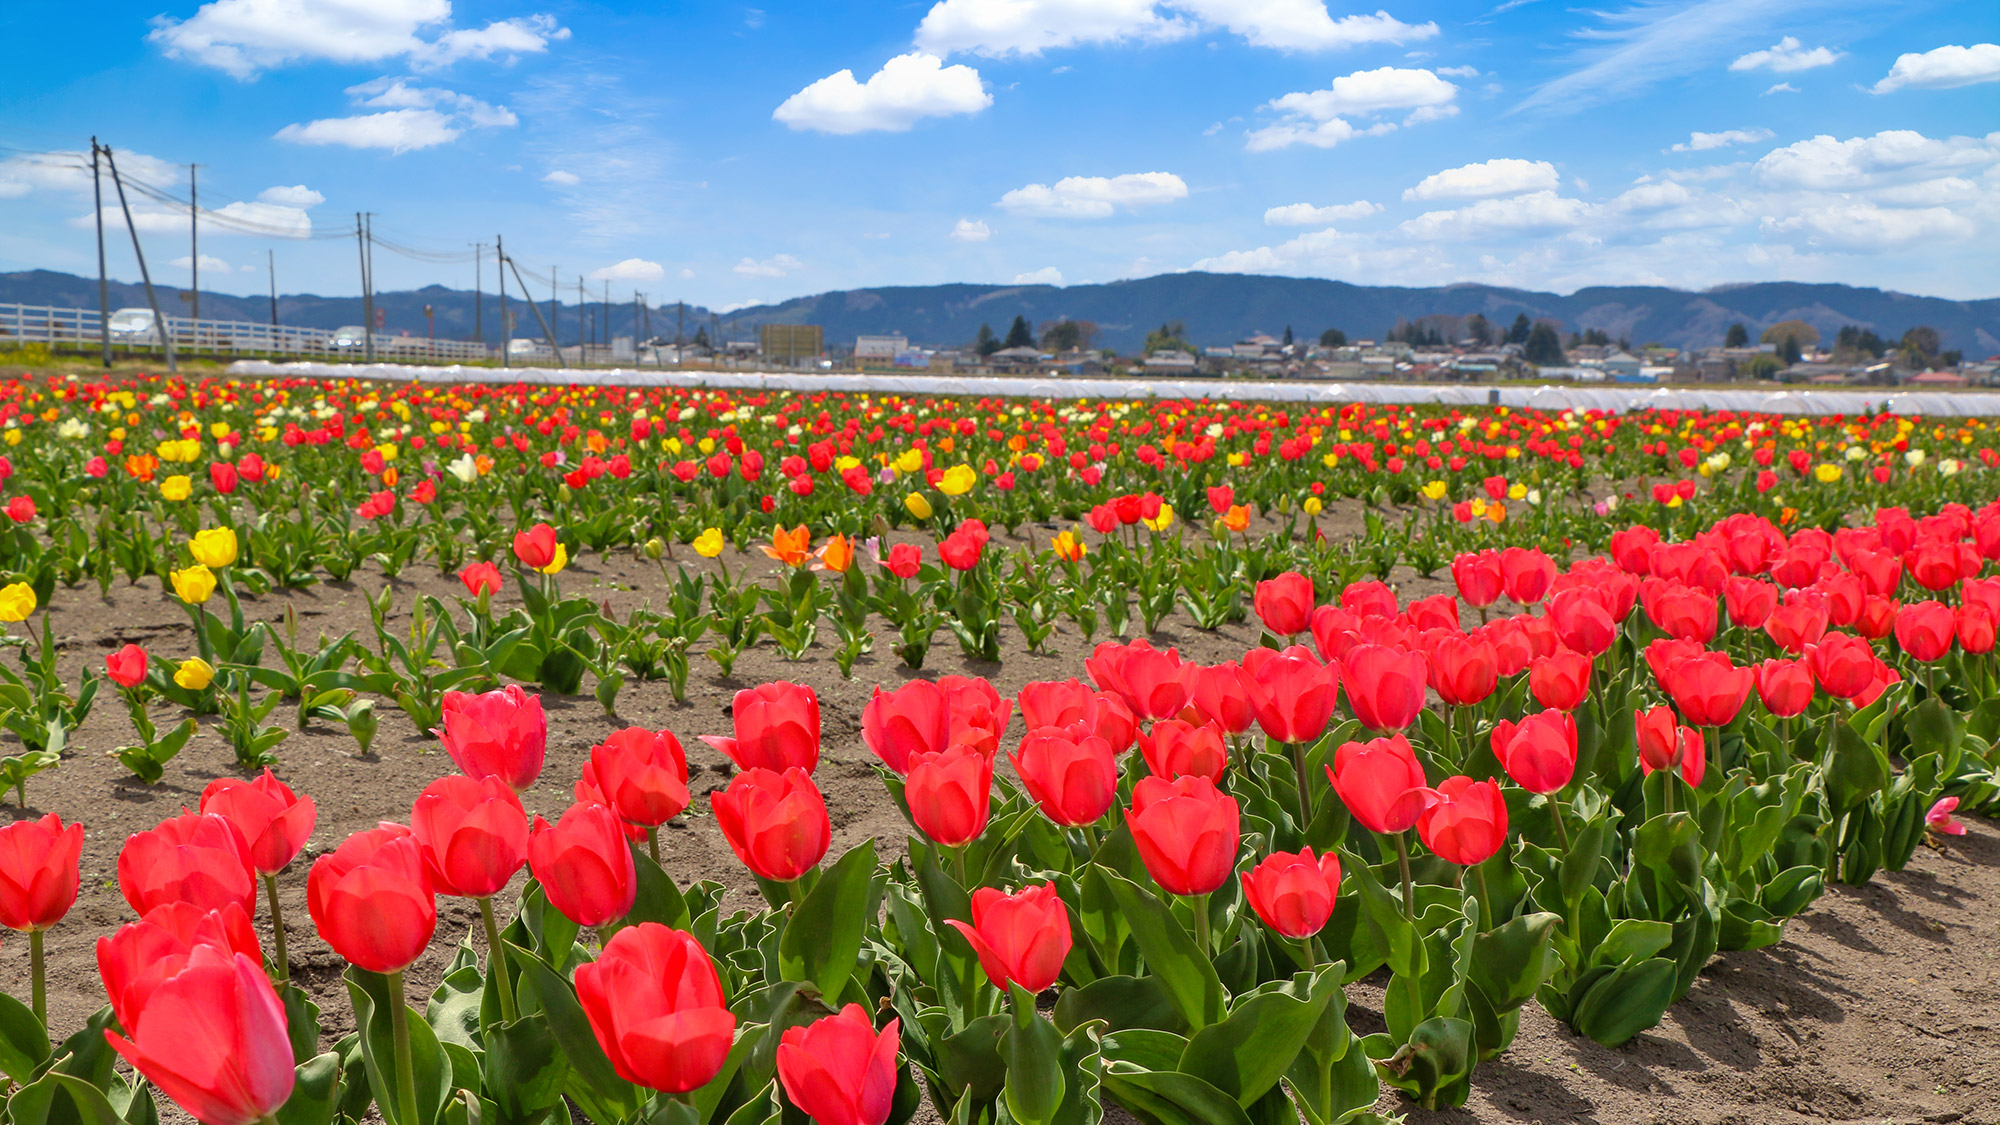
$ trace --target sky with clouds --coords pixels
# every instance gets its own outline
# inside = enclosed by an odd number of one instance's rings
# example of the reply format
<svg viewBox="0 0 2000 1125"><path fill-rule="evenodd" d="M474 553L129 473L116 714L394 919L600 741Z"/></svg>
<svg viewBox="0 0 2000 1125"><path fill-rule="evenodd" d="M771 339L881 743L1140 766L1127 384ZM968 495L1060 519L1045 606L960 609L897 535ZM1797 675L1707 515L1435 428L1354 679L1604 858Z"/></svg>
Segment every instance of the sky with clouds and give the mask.
<svg viewBox="0 0 2000 1125"><path fill-rule="evenodd" d="M961 281L1075 284L1193 269L1326 277L1366 284L1494 283L1564 291L1597 284L1709 285L1771 279L1837 281L1960 298L2000 296L2000 5L1988 0L1634 0L1587 9L1556 0L1382 0L1345 8L1335 0L918 0L914 3L695 3L625 0L95 0L0 6L0 39L62 49L10 51L0 98L0 269L95 270L87 149L93 133L115 149L156 281L187 283L186 164L200 164L203 288L261 293L270 250L284 292L356 293L355 211L375 214L377 288L472 284L472 247L501 235L524 269L573 291L576 279L727 308L838 288ZM114 230L111 273L137 279L128 241Z"/></svg>

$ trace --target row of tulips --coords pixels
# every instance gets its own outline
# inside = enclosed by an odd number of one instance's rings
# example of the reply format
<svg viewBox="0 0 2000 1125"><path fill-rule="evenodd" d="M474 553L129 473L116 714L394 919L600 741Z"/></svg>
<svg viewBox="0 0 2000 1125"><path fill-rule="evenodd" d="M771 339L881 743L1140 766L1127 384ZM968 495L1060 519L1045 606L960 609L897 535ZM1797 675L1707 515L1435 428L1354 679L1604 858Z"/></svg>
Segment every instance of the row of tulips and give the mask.
<svg viewBox="0 0 2000 1125"><path fill-rule="evenodd" d="M738 694L730 735L705 736L738 770L709 800L717 828L758 884L761 906L727 903L720 885L679 886L662 864L659 828L690 805L686 751L674 733L630 727L593 749L567 812L531 819L518 797L543 771L547 734L539 698L520 687L445 695L436 734L462 773L429 785L404 823L359 832L313 863L305 885L313 928L345 961L356 1032L324 1049L316 1006L290 979L276 888L314 825L315 807L271 776L217 781L194 810L129 839L118 881L138 920L98 945L109 1007L53 1049L42 1026L41 935L75 900L81 827L51 818L0 828L0 921L31 934L32 1004L0 998L0 1066L18 1085L8 1112L25 1125L68 1114L145 1125L158 1089L208 1125L319 1125L378 1113L391 1125L559 1122L572 1105L593 1121L901 1123L926 1099L954 1122L1088 1123L1108 1098L1159 1124L1359 1120L1388 1086L1427 1106L1462 1103L1478 1063L1506 1049L1531 1000L1600 1043L1619 1045L1657 1022L1717 950L1766 946L1835 879L1861 883L1996 799L1993 592L1978 541L2000 509L1944 508L1919 520L1893 510L1832 534L1735 515L1682 542L1636 528L1616 535L1613 555L1564 565L1532 549L1464 554L1451 563L1460 596L1403 601L1382 582L1351 582L1327 600L1304 574L1278 574L1253 592L1267 643L1215 666L1140 642L1100 644L1078 680L1032 683L1010 700L981 678L943 677L875 691L860 728L913 832L901 857L881 863L871 839L838 856L816 773L823 741L812 690L779 681ZM435 941L437 895L474 899L481 916L420 1013L408 1008L404 975ZM1347 1024L1345 985L1383 973L1382 1031L1360 1036ZM276 941L267 955L251 925L263 885Z"/></svg>

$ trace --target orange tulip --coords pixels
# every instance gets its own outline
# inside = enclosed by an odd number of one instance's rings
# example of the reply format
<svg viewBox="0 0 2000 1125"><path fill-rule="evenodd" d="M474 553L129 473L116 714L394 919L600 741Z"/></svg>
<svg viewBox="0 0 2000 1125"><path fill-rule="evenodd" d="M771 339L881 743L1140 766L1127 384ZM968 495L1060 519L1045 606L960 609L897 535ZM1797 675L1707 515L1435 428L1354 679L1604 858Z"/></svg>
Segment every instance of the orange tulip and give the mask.
<svg viewBox="0 0 2000 1125"><path fill-rule="evenodd" d="M855 559L855 549L853 540L843 535L836 534L813 555L817 560L812 565L811 569L844 573L850 569Z"/></svg>
<svg viewBox="0 0 2000 1125"><path fill-rule="evenodd" d="M1232 505L1224 512L1220 518L1222 525L1232 533L1242 533L1247 529L1250 515L1248 507L1241 505Z"/></svg>
<svg viewBox="0 0 2000 1125"><path fill-rule="evenodd" d="M773 530L772 543L760 548L770 558L794 568L804 565L812 555L810 550L811 534L803 524L789 532L781 526Z"/></svg>

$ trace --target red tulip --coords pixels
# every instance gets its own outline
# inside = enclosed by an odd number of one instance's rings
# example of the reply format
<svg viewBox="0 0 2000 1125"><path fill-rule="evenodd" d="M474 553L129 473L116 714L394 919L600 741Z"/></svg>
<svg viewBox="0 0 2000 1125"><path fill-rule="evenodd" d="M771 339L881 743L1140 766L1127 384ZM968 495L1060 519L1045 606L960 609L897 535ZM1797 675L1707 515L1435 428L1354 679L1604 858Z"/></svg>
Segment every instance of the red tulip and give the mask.
<svg viewBox="0 0 2000 1125"><path fill-rule="evenodd" d="M1507 809L1498 784L1493 779L1477 782L1466 776L1455 776L1442 781L1436 790L1436 798L1420 817L1417 825L1420 837L1433 854L1460 866L1476 865L1495 855L1505 845L1507 832Z"/></svg>
<svg viewBox="0 0 2000 1125"><path fill-rule="evenodd" d="M1476 705L1490 696L1497 686L1498 662L1491 643L1481 637L1445 635L1430 645L1427 654L1430 685L1445 704L1452 706Z"/></svg>
<svg viewBox="0 0 2000 1125"><path fill-rule="evenodd" d="M1690 640L1672 640L1663 639L1654 641L1643 651L1643 656L1657 684L1664 690L1670 692L1669 682L1674 668L1684 661L1703 655L1707 650L1702 643Z"/></svg>
<svg viewBox="0 0 2000 1125"><path fill-rule="evenodd" d="M161 822L155 829L132 834L121 850L117 865L118 880L126 901L142 916L160 904L184 901L207 912L234 903L249 913L254 913L256 889L246 846L238 830L222 817L188 812Z"/></svg>
<svg viewBox="0 0 2000 1125"><path fill-rule="evenodd" d="M1940 659L1949 652L1955 635L1956 621L1951 608L1933 600L1904 605L1895 618L1894 631L1898 645L1905 654L1920 662L1929 663Z"/></svg>
<svg viewBox="0 0 2000 1125"><path fill-rule="evenodd" d="M909 760L903 795L917 828L933 841L947 847L959 847L982 835L989 818L993 760L973 746L955 745L941 752L919 752Z"/></svg>
<svg viewBox="0 0 2000 1125"><path fill-rule="evenodd" d="M1961 800L1955 796L1942 797L1933 804L1925 814L1926 825L1931 831L1944 835L1964 835L1967 827L1954 816Z"/></svg>
<svg viewBox="0 0 2000 1125"><path fill-rule="evenodd" d="M526 692L519 684L479 694L447 691L442 700L443 728L433 729L452 759L466 775L476 778L497 776L518 794L530 788L539 776L545 760L547 724L540 697Z"/></svg>
<svg viewBox="0 0 2000 1125"><path fill-rule="evenodd" d="M285 868L303 848L316 824L316 804L310 796L300 797L266 767L260 776L248 782L235 778L216 778L202 791L199 808L202 813L218 815L236 827L245 842L252 869L262 875L273 875Z"/></svg>
<svg viewBox="0 0 2000 1125"><path fill-rule="evenodd" d="M775 882L792 882L819 863L830 845L830 822L822 796L805 770L795 767L780 772L752 767L737 775L726 789L712 794L710 799L718 825L739 859L756 875Z"/></svg>
<svg viewBox="0 0 2000 1125"><path fill-rule="evenodd" d="M1674 638L1706 644L1714 637L1718 624L1716 599L1704 590L1663 579L1648 579L1641 586L1641 603L1649 619L1659 628Z"/></svg>
<svg viewBox="0 0 2000 1125"><path fill-rule="evenodd" d="M1643 774L1649 775L1657 770L1679 768L1689 787L1698 787L1705 773L1705 752L1704 741L1699 731L1680 725L1672 710L1663 706L1636 712L1634 717L1640 763Z"/></svg>
<svg viewBox="0 0 2000 1125"><path fill-rule="evenodd" d="M737 1020L726 1004L719 975L708 953L691 934L649 921L620 929L605 945L598 958L575 969L576 993L597 1042L619 1076L632 1083L670 1094L683 1094L707 1085L720 1072L732 1047Z"/></svg>
<svg viewBox="0 0 2000 1125"><path fill-rule="evenodd" d="M1996 643L1996 624L1993 615L1982 606L1970 603L1959 606L1955 621L1955 636L1959 647L1969 654L1982 655L1992 651Z"/></svg>
<svg viewBox="0 0 2000 1125"><path fill-rule="evenodd" d="M1010 759L1028 794L1052 822L1069 828L1095 823L1110 809L1117 796L1117 764L1110 744L1079 723L1066 728L1047 727L1031 730L1012 754Z"/></svg>
<svg viewBox="0 0 2000 1125"><path fill-rule="evenodd" d="M1517 724L1504 720L1499 721L1492 732L1491 744L1494 755L1511 778L1524 789L1539 794L1555 793L1566 786L1574 774L1578 752L1576 724L1572 716L1561 710L1548 710L1527 715Z"/></svg>
<svg viewBox="0 0 2000 1125"><path fill-rule="evenodd" d="M1396 593L1384 583L1376 580L1370 580L1351 583L1344 587L1340 596L1340 606L1364 620L1370 617L1395 617L1399 612L1399 602Z"/></svg>
<svg viewBox="0 0 2000 1125"><path fill-rule="evenodd" d="M1220 731L1206 724L1198 725L1175 719L1165 719L1154 723L1150 731L1139 736L1139 746L1149 769L1156 776L1171 779L1186 775L1200 776L1219 783L1228 765L1227 751Z"/></svg>
<svg viewBox="0 0 2000 1125"><path fill-rule="evenodd" d="M1073 945L1067 909L1052 882L1029 886L1010 896L992 887L977 888L971 898L972 924L949 918L946 923L959 931L973 948L988 979L1000 990L1015 984L1033 995L1053 986Z"/></svg>
<svg viewBox="0 0 2000 1125"><path fill-rule="evenodd" d="M1824 596L1815 591L1795 590L1788 593L1781 604L1770 612L1763 625L1766 632L1781 649L1796 654L1817 643L1825 633L1829 622L1828 604Z"/></svg>
<svg viewBox="0 0 2000 1125"><path fill-rule="evenodd" d="M1256 723L1256 713L1241 682L1240 665L1235 662L1225 662L1214 666L1197 666L1193 673L1191 706L1206 722L1226 734L1235 735L1243 733Z"/></svg>
<svg viewBox="0 0 2000 1125"><path fill-rule="evenodd" d="M1903 562L1906 573L1921 586L1932 591L1948 589L1964 578L1977 576L1984 565L1976 548L1962 542L1926 535L1904 554Z"/></svg>
<svg viewBox="0 0 2000 1125"><path fill-rule="evenodd" d="M50 813L37 820L20 820L0 828L0 925L18 931L43 931L61 920L76 900L80 883L79 860L85 830L79 822L64 826L57 814Z"/></svg>
<svg viewBox="0 0 2000 1125"><path fill-rule="evenodd" d="M1758 578L1743 576L1733 576L1724 583L1725 603L1731 623L1737 627L1754 629L1763 627L1779 603L1779 591L1775 586Z"/></svg>
<svg viewBox="0 0 2000 1125"><path fill-rule="evenodd" d="M528 841L528 858L534 876L555 909L580 926L601 927L628 914L636 897L637 877L633 854L614 812L603 806L576 804L567 809L553 826L540 816L535 817Z"/></svg>
<svg viewBox="0 0 2000 1125"><path fill-rule="evenodd" d="M241 953L260 963L263 956L248 914L234 904L210 913L185 903L168 903L155 908L141 919L96 940L96 955L102 981L120 1027L135 1028L146 1002L157 988L183 970L195 945L211 945L227 954Z"/></svg>
<svg viewBox="0 0 2000 1125"><path fill-rule="evenodd" d="M284 1007L257 960L203 943L191 949L184 967L154 988L128 1038L106 1029L104 1038L147 1079L203 1125L248 1125L271 1117L289 1099L295 1083L294 1059Z"/></svg>
<svg viewBox="0 0 2000 1125"><path fill-rule="evenodd" d="M1706 652L1679 663L1670 671L1666 686L1682 716L1693 726L1723 727L1735 719L1754 685L1754 675L1750 668L1736 667L1725 653Z"/></svg>
<svg viewBox="0 0 2000 1125"><path fill-rule="evenodd" d="M776 1052L777 1073L787 1098L817 1125L884 1125L893 1106L898 1079L899 1020L892 1019L878 1034L860 1004L849 1004L837 1014L785 1030Z"/></svg>
<svg viewBox="0 0 2000 1125"><path fill-rule="evenodd" d="M1409 830L1436 795L1427 785L1423 769L1406 738L1399 734L1366 742L1346 742L1336 750L1334 763L1327 768L1328 776L1341 800L1363 826L1376 833L1393 834Z"/></svg>
<svg viewBox="0 0 2000 1125"><path fill-rule="evenodd" d="M1287 638L1306 631L1315 601L1312 579L1292 570L1257 583L1253 595L1253 607L1265 627L1273 633Z"/></svg>
<svg viewBox="0 0 2000 1125"><path fill-rule="evenodd" d="M1286 938L1301 939L1312 937L1325 927L1336 904L1341 874L1340 858L1331 852L1317 858L1310 846L1297 853L1273 852L1253 869L1240 875L1245 897L1261 920L1269 927Z"/></svg>
<svg viewBox="0 0 2000 1125"><path fill-rule="evenodd" d="M458 577L471 595L475 597L497 593L501 590L504 584L501 573L493 563L481 561L470 564L460 571Z"/></svg>
<svg viewBox="0 0 2000 1125"><path fill-rule="evenodd" d="M1504 589L1510 599L1522 605L1528 605L1541 601L1556 575L1555 562L1540 549L1509 547L1500 552L1500 559Z"/></svg>
<svg viewBox="0 0 2000 1125"><path fill-rule="evenodd" d="M1280 742L1301 744L1315 741L1323 734L1337 704L1340 679L1335 665L1323 664L1301 645L1284 650L1254 649L1247 653L1240 664L1239 681L1260 725L1268 737Z"/></svg>
<svg viewBox="0 0 2000 1125"><path fill-rule="evenodd" d="M1401 731L1413 724L1424 707L1426 687L1426 666L1422 654L1363 643L1350 649L1342 661L1342 679L1350 706L1363 725L1378 732Z"/></svg>
<svg viewBox="0 0 2000 1125"><path fill-rule="evenodd" d="M1566 649L1561 649L1545 658L1535 661L1529 670L1529 685L1534 698L1545 708L1572 712L1587 698L1591 684L1592 658L1586 655Z"/></svg>
<svg viewBox="0 0 2000 1125"><path fill-rule="evenodd" d="M1152 877L1171 894L1191 896L1208 894L1222 886L1233 872L1239 841L1239 808L1235 799L1220 792L1207 778L1187 775L1172 781L1156 776L1141 779L1135 786L1127 824L1141 858Z"/></svg>
<svg viewBox="0 0 2000 1125"><path fill-rule="evenodd" d="M1755 667L1756 690L1763 704L1774 715L1789 717L1802 713L1810 703L1815 691L1815 682L1804 660L1767 659Z"/></svg>
<svg viewBox="0 0 2000 1125"><path fill-rule="evenodd" d="M1807 656L1815 681L1830 694L1840 699L1855 700L1870 688L1877 677L1877 666L1881 663L1867 641L1849 634L1829 633L1815 646L1808 650Z"/></svg>
<svg viewBox="0 0 2000 1125"><path fill-rule="evenodd" d="M240 475L236 467L224 461L214 461L208 466L212 484L219 493L226 495L233 494L239 485Z"/></svg>
<svg viewBox="0 0 2000 1125"><path fill-rule="evenodd" d="M878 685L862 711L861 732L864 742L894 773L906 773L912 755L939 752L949 744L950 718L944 693L935 683L917 678L892 692L886 692Z"/></svg>
<svg viewBox="0 0 2000 1125"><path fill-rule="evenodd" d="M1182 662L1176 649L1160 652L1143 639L1122 646L1108 642L1099 645L1085 664L1099 686L1120 696L1138 719L1155 719L1173 716L1185 707L1189 696L1193 665Z"/></svg>
<svg viewBox="0 0 2000 1125"><path fill-rule="evenodd" d="M796 767L810 774L817 767L820 749L821 725L818 697L812 688L781 680L736 692L732 707L734 737L702 736L703 741L725 754L742 770L759 769L780 772Z"/></svg>
<svg viewBox="0 0 2000 1125"><path fill-rule="evenodd" d="M1593 657L1608 650L1618 635L1619 624L1606 597L1595 587L1570 587L1557 592L1548 600L1547 619L1563 646Z"/></svg>
<svg viewBox="0 0 2000 1125"><path fill-rule="evenodd" d="M377 974L398 972L415 962L428 945L437 921L434 893L419 841L403 826L384 822L377 828L353 833L337 849L315 861L308 878L308 908L322 938L348 962Z"/></svg>
<svg viewBox="0 0 2000 1125"><path fill-rule="evenodd" d="M559 537L548 523L537 523L532 527L515 535L512 542L514 554L522 564L532 569L540 570L550 565L555 560Z"/></svg>
<svg viewBox="0 0 2000 1125"><path fill-rule="evenodd" d="M1858 634L1871 640L1885 639L1892 634L1901 607L1897 602L1884 598L1871 596L1864 600L1858 614L1850 624Z"/></svg>
<svg viewBox="0 0 2000 1125"><path fill-rule="evenodd" d="M145 681L148 667L147 653L139 645L128 643L117 651L106 655L105 659L107 676L120 686L126 688L134 688Z"/></svg>
<svg viewBox="0 0 2000 1125"><path fill-rule="evenodd" d="M675 734L664 730L656 732L635 726L615 731L601 744L594 746L584 768L585 777L605 795L605 802L623 822L655 828L666 823L689 805L688 770L685 752Z"/></svg>
<svg viewBox="0 0 2000 1125"><path fill-rule="evenodd" d="M528 860L528 820L519 798L500 779L447 776L429 784L413 805L410 830L417 842L435 892L454 897L487 898L501 890Z"/></svg>
<svg viewBox="0 0 2000 1125"><path fill-rule="evenodd" d="M1024 724L1030 730L1047 726L1065 726L1084 718L1095 693L1091 687L1076 679L1064 681L1038 681L1025 684L1016 697Z"/></svg>
<svg viewBox="0 0 2000 1125"><path fill-rule="evenodd" d="M1412 628L1420 632L1441 630L1457 635L1462 633L1460 621L1460 608L1458 600L1447 593L1411 601L1403 614Z"/></svg>
<svg viewBox="0 0 2000 1125"><path fill-rule="evenodd" d="M1504 590L1504 578L1499 553L1489 550L1476 553L1461 553L1454 558L1450 568L1460 597L1469 605L1476 608L1484 608L1496 602Z"/></svg>
<svg viewBox="0 0 2000 1125"><path fill-rule="evenodd" d="M948 718L948 744L970 746L991 760L997 753L1000 739L1012 716L1012 703L1001 698L990 682L981 677L948 675L939 678L938 685L943 694Z"/></svg>

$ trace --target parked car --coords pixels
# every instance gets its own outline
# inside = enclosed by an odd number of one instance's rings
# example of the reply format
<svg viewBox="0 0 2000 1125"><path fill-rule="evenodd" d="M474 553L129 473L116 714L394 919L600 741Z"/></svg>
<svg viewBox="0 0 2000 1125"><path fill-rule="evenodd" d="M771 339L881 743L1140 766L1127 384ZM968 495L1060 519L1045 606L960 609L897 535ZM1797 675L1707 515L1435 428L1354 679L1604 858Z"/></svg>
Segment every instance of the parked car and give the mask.
<svg viewBox="0 0 2000 1125"><path fill-rule="evenodd" d="M368 339L368 332L365 326L343 326L335 330L330 342L330 347L336 351L361 351L367 349Z"/></svg>
<svg viewBox="0 0 2000 1125"><path fill-rule="evenodd" d="M153 311L149 308L123 308L112 313L108 323L109 334L113 343L136 344L156 344L161 341Z"/></svg>

